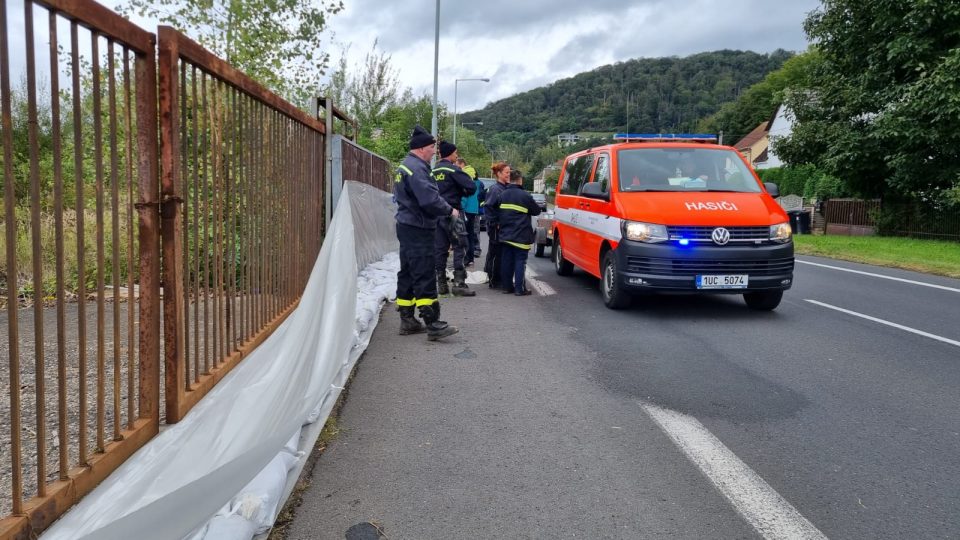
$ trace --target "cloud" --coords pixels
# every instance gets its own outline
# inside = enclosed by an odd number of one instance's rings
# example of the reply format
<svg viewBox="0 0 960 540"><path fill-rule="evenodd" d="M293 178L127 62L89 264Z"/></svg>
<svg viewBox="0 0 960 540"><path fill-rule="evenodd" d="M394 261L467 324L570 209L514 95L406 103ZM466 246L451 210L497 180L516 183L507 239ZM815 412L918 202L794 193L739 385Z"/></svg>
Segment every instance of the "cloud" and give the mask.
<svg viewBox="0 0 960 540"><path fill-rule="evenodd" d="M440 24L439 99L453 106L455 79L492 77L490 84L474 82L457 84L458 111L477 110L485 104L605 65L641 57L681 56L722 49L752 50L763 53L780 48L798 51L808 47L801 25L807 13L819 6L819 0L796 0L789 2L771 2L767 0L687 0L681 3L672 0L488 0L441 0ZM416 95L433 94L435 0L344 0L345 10L328 18L329 51L333 66L346 44L348 64L358 69L376 39L379 49L389 55L403 87L410 87ZM135 21L146 29L156 31L151 21ZM18 10L11 10L10 18L18 17ZM111 6L126 0L109 0Z"/></svg>
<svg viewBox="0 0 960 540"><path fill-rule="evenodd" d="M583 66L596 65L598 57L602 55L603 49L596 46L604 41L604 33L600 31L595 31L590 33L577 36L566 43L553 56L548 63L548 67L551 71L562 73L578 70Z"/></svg>
<svg viewBox="0 0 960 540"><path fill-rule="evenodd" d="M489 0L485 2L441 0L439 99L453 105L455 80L461 78L491 77L491 84L473 82L456 85L458 111L474 110L504 97L605 65L640 57L683 56L705 51L734 49L770 52L779 48L800 51L808 47L801 25L807 13L818 6L818 1L771 2L764 0L694 0L681 3L668 0L598 1L566 0ZM345 11L329 20L339 42L351 42L351 64L358 65L376 37L400 73L401 85L412 87L416 94L433 94L435 0L415 0L387 3L380 0L347 0Z"/></svg>

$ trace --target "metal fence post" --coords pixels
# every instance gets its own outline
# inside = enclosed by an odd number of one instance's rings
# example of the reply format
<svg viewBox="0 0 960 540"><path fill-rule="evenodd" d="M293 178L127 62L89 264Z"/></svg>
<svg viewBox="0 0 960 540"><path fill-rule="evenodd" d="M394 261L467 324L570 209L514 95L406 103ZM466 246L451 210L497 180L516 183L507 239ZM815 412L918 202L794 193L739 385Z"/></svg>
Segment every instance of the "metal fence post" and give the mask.
<svg viewBox="0 0 960 540"><path fill-rule="evenodd" d="M332 99L328 97L324 99L325 111L325 132L324 136L326 147L326 158L324 179L325 185L325 213L324 234L329 226L332 217L333 203L332 174L332 166L333 154L332 150L333 140L333 106Z"/></svg>
<svg viewBox="0 0 960 540"><path fill-rule="evenodd" d="M183 199L179 174L181 157L180 153L178 104L180 87L177 70L179 53L176 39L171 36L172 28L161 26L158 30L159 63L158 67L161 150L161 232L163 256L162 274L164 295L163 310L166 420L173 423L180 420L180 402L184 389L185 373L184 320L183 247L181 203Z"/></svg>

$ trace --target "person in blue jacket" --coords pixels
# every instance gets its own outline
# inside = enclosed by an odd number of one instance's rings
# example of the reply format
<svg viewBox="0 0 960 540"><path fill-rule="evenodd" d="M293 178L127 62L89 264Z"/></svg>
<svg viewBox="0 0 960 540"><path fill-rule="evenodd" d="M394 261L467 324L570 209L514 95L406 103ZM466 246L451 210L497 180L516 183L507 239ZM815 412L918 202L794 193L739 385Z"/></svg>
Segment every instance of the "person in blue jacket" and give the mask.
<svg viewBox="0 0 960 540"><path fill-rule="evenodd" d="M522 175L516 174L510 176L510 183L486 202L486 209L496 208L499 230L498 234L500 245L502 274L501 278L503 293L513 293L520 297L532 294L525 286L524 274L529 251L535 240L531 217L541 214L540 207L522 186L523 180Z"/></svg>
<svg viewBox="0 0 960 540"><path fill-rule="evenodd" d="M476 191L471 195L462 198L462 208L466 216L467 244L464 265L468 266L472 265L474 260L479 254L479 246L477 232L477 221L480 211L480 198L484 191L482 182L477 179L477 174L475 168L467 164L463 157L458 157L456 163L473 181Z"/></svg>
<svg viewBox="0 0 960 540"><path fill-rule="evenodd" d="M475 296L475 292L470 290L466 284L466 271L465 260L468 241L466 229L462 216L451 220L442 219L438 221L435 238L435 254L436 274L438 293L442 295L451 293L446 274L448 254L452 247L454 276L452 292L455 296ZM436 181L440 195L450 206L462 212L461 202L464 196L474 195L476 189L472 178L455 163L458 156L456 145L442 140L438 146L441 158L432 171L433 176Z"/></svg>
<svg viewBox="0 0 960 540"><path fill-rule="evenodd" d="M434 254L434 242L438 219L459 218L459 212L440 197L436 182L432 176L429 162L434 153L435 139L419 124L413 130L409 144L410 152L397 169L394 186L394 196L397 206L396 229L400 247L399 251L401 268L398 273L396 301L401 318L400 335L420 333L426 330L428 340L435 340L457 333L459 329L439 319L440 307L437 293ZM414 315L415 309L419 309L419 313L426 326L422 325Z"/></svg>

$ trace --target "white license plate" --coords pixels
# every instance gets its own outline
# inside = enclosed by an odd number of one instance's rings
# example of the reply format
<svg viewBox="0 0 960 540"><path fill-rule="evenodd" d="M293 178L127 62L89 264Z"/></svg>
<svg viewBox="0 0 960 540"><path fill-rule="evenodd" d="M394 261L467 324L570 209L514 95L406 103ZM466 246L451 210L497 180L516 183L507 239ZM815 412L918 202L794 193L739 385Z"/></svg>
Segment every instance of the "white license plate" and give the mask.
<svg viewBox="0 0 960 540"><path fill-rule="evenodd" d="M748 275L696 275L696 285L697 289L743 289L748 287Z"/></svg>

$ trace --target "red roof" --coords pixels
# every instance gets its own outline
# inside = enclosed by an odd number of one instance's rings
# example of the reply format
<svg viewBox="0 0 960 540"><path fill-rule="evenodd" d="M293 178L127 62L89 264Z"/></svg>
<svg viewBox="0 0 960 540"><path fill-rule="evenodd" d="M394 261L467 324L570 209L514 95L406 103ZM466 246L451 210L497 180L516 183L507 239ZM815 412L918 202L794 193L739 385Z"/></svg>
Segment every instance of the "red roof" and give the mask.
<svg viewBox="0 0 960 540"><path fill-rule="evenodd" d="M734 145L737 150L744 150L749 149L767 133L769 122L764 121L753 130Z"/></svg>

